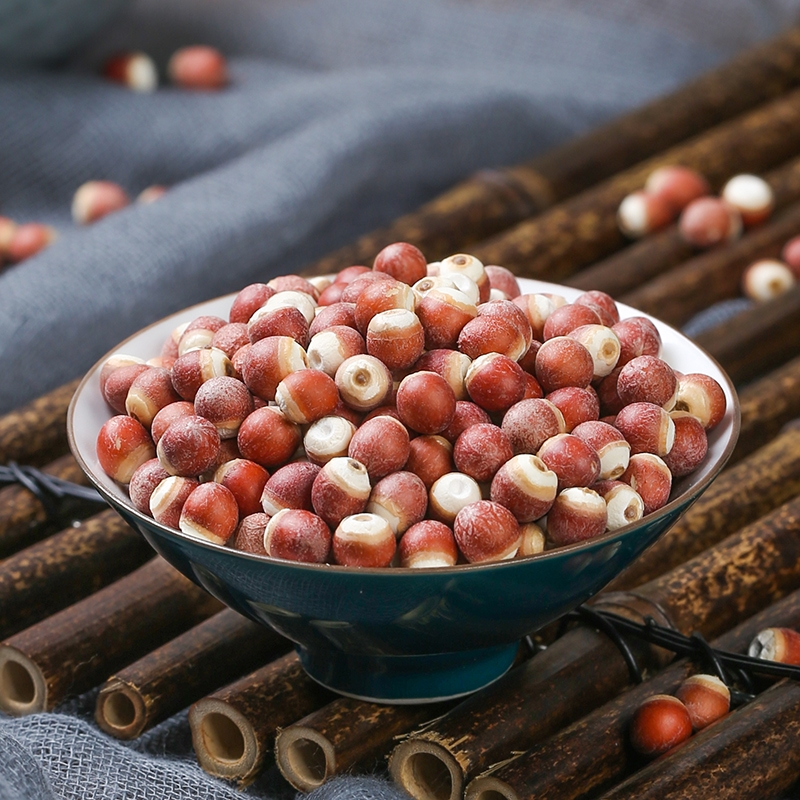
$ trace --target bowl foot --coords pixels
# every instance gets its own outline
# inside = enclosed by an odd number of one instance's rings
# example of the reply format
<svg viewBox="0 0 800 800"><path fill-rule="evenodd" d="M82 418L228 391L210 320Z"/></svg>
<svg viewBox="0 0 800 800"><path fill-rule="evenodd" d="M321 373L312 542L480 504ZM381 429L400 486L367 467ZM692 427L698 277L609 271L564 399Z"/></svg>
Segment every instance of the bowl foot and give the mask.
<svg viewBox="0 0 800 800"><path fill-rule="evenodd" d="M297 650L301 663L310 677L324 686L340 694L371 702L402 704L432 702L460 697L476 691L500 678L512 666L518 651L518 643L508 645L444 654L401 656L380 656L350 655L334 650L311 650L298 646Z"/></svg>

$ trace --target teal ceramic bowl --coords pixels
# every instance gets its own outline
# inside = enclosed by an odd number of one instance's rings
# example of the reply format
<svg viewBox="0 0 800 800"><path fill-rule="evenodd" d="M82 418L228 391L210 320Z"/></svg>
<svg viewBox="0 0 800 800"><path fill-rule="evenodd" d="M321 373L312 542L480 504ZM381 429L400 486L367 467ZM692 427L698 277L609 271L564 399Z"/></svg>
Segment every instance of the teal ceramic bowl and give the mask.
<svg viewBox="0 0 800 800"><path fill-rule="evenodd" d="M429 569L363 569L326 565L306 565L243 553L167 528L134 509L124 490L102 472L94 452L98 430L111 413L99 394L99 372L105 357L84 377L70 406L67 426L73 453L93 484L109 502L169 562L224 603L252 619L269 626L291 639L309 676L342 694L383 702L406 703L455 697L475 691L500 677L513 664L521 639L590 599L670 527L680 514L707 488L731 454L738 433L739 415L735 392L727 376L712 359L674 329L656 321L664 341L663 357L680 372L703 372L716 378L727 393L728 407L724 421L711 433L707 458L693 474L676 483L671 501L657 512L632 525L579 544L512 561ZM177 325L203 313L226 317L233 295L207 302L158 322L123 342L113 350L148 358L158 353L164 340ZM578 291L545 283L523 280L523 291L557 292L572 300ZM639 313L620 305L622 318Z"/></svg>

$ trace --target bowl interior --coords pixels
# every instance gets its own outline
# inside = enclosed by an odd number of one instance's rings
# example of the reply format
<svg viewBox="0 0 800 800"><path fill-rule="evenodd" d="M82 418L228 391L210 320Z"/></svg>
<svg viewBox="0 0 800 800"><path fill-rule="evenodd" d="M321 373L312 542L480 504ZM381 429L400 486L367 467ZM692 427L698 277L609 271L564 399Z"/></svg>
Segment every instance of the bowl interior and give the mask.
<svg viewBox="0 0 800 800"><path fill-rule="evenodd" d="M300 564L238 552L163 526L133 508L124 490L101 471L94 449L99 428L111 415L98 389L100 368L110 353L91 369L78 388L68 413L68 432L73 453L92 482L109 501L171 563L231 607L274 628L294 641L311 675L342 692L372 699L407 701L451 696L475 689L511 665L519 639L584 602L601 589L662 534L715 477L731 453L738 433L738 405L733 387L717 363L677 331L653 319L662 336L664 359L681 372L701 372L713 376L725 390L728 406L724 421L710 433L707 458L695 472L675 484L673 498L665 507L634 524L588 541L513 561L423 570L393 568L380 570ZM228 295L184 310L140 331L111 351L149 358L159 353L165 339L177 325L205 313L226 317L234 295ZM543 282L522 279L522 292L553 292L573 301L580 291ZM622 318L640 313L620 304Z"/></svg>

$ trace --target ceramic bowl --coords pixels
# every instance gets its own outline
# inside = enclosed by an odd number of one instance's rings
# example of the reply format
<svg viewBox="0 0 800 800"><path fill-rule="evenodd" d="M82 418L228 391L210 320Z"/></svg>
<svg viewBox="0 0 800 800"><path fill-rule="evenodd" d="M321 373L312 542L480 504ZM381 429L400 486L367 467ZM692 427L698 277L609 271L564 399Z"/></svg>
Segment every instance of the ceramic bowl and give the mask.
<svg viewBox="0 0 800 800"><path fill-rule="evenodd" d="M675 330L654 320L661 332L664 359L680 372L703 372L715 378L728 395L725 420L710 433L707 458L693 474L675 483L671 502L638 522L588 541L517 560L433 569L365 569L295 563L235 551L161 525L132 507L124 489L104 474L94 453L98 431L111 414L100 394L99 373L106 356L85 376L72 401L67 421L72 451L93 484L109 502L166 560L223 602L252 619L274 628L294 642L308 675L343 695L399 703L455 697L477 690L500 677L514 662L520 640L591 598L669 528L676 518L706 489L730 456L738 433L739 415L735 392L727 376L709 356ZM149 326L112 350L147 358L158 354L163 342L178 324L205 313L226 317L234 294L195 306ZM580 292L566 287L526 280L521 282L523 291L556 292L572 301ZM622 318L639 313L620 304Z"/></svg>

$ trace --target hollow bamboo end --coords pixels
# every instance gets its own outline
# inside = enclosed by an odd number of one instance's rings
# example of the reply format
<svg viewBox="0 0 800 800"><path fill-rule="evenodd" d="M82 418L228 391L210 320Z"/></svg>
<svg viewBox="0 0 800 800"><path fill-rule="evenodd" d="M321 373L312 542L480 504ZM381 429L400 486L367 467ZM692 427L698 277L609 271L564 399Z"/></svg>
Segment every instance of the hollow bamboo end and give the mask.
<svg viewBox="0 0 800 800"><path fill-rule="evenodd" d="M99 691L95 712L95 719L100 728L115 738L127 740L137 738L143 731L147 722L147 710L141 695L128 685L120 681L111 681Z"/></svg>
<svg viewBox="0 0 800 800"><path fill-rule="evenodd" d="M390 773L394 781L417 800L461 800L463 788L463 771L454 756L438 743L417 739L409 739L400 743L393 752L389 764Z"/></svg>
<svg viewBox="0 0 800 800"><path fill-rule="evenodd" d="M507 784L502 781L492 777L482 777L471 781L468 785L464 796L464 800L520 800L519 795Z"/></svg>
<svg viewBox="0 0 800 800"><path fill-rule="evenodd" d="M336 765L335 750L332 743L323 735L309 727L297 725L293 725L279 732L275 742L276 759L280 772L293 787L304 792L309 792L318 787L335 774Z"/></svg>
<svg viewBox="0 0 800 800"><path fill-rule="evenodd" d="M245 783L250 781L256 774L265 754L257 739L253 728L244 715L222 701L211 698L204 698L193 705L189 712L189 721L194 749L199 763L203 770L212 775Z"/></svg>
<svg viewBox="0 0 800 800"><path fill-rule="evenodd" d="M0 645L0 709L11 716L22 716L47 710L47 686L42 672L33 661L18 650L8 645Z"/></svg>

